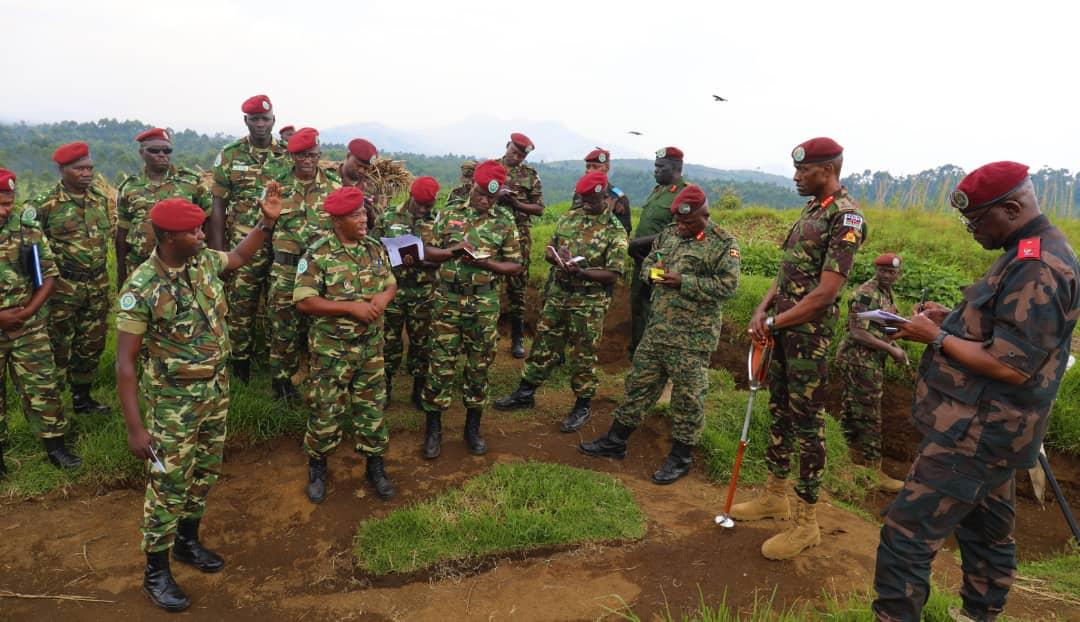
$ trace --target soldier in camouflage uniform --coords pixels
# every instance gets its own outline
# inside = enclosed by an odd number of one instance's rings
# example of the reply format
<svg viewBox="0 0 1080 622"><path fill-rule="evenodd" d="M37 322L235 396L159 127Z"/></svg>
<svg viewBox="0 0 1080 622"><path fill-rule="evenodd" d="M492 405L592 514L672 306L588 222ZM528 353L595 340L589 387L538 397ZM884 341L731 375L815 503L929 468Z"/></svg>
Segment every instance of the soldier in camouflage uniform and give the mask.
<svg viewBox="0 0 1080 622"><path fill-rule="evenodd" d="M480 433L480 421L488 390L488 369L495 356L499 307L498 276L518 273L522 269L521 247L513 217L508 210L496 204L505 191L506 171L497 161L489 160L476 167L473 190L464 204L449 206L439 213L434 230L435 246L425 247L425 259L439 263L432 318L428 374L421 400L426 416L426 428L423 455L430 460L440 455L442 435L441 415L450 405L459 355L465 355L462 398L467 412L464 435L469 451L476 456L487 452L486 444Z"/></svg>
<svg viewBox="0 0 1080 622"><path fill-rule="evenodd" d="M294 125L287 125L279 129L279 135L282 142L287 144L292 135L297 131Z"/></svg>
<svg viewBox="0 0 1080 622"><path fill-rule="evenodd" d="M877 556L873 610L879 620L916 622L929 596L931 561L950 535L955 535L961 554L963 612L954 612L954 618L992 622L1003 609L1016 573L1016 546L1012 536L1015 523L1015 471L1035 466L1051 409L1068 362L1071 338L1080 312L1080 267L1066 237L1041 214L1026 165L998 161L975 170L963 179L951 196L951 205L959 210L975 240L985 249L1004 251L982 278L964 291L964 300L954 311L930 302L908 323L898 324L898 337L929 344L921 360L912 413L915 426L925 435L902 491L886 510Z"/></svg>
<svg viewBox="0 0 1080 622"><path fill-rule="evenodd" d="M357 186L365 192L365 207L368 212L369 223L374 223L386 209L389 197L380 192L372 176L378 155L376 147L369 141L361 138L351 140L348 144L348 154L338 169L344 186Z"/></svg>
<svg viewBox="0 0 1080 622"><path fill-rule="evenodd" d="M332 193L326 198L323 209L331 217L333 232L312 245L297 266L294 299L299 310L312 317L309 339L310 362L309 391L314 403L308 421L303 447L309 458L309 483L306 494L313 503L322 502L326 493L327 466L326 457L341 442L342 428L354 430L358 436L356 451L367 456L366 474L381 499L394 497L395 491L384 469L383 456L388 445L389 433L382 412L385 401L383 349L383 316L397 289L386 251L378 240L367 236L367 211L364 207L364 193L357 187L346 187Z"/></svg>
<svg viewBox="0 0 1080 622"><path fill-rule="evenodd" d="M520 273L507 277L506 284L508 303L507 313L511 323L511 353L516 358L525 358L524 339L524 313L531 247L531 217L543 215L544 206L541 180L536 170L523 162L534 148L533 141L523 134L514 132L506 146L506 151L500 162L507 170L506 188L499 193L498 204L509 209L514 217L521 245L520 254L523 268Z"/></svg>
<svg viewBox="0 0 1080 622"><path fill-rule="evenodd" d="M321 169L318 162L321 155L317 131L311 128L303 128L293 133L287 145L293 164L292 169L278 180L281 185L282 210L273 235L273 259L269 300L271 327L270 365L273 394L280 399L296 398L297 393L292 378L299 371L302 353L306 346L308 321L297 310L293 302L293 293L297 263L312 243L328 235L331 230L329 218L321 208L323 200L331 192L342 186L335 171Z"/></svg>
<svg viewBox="0 0 1080 622"><path fill-rule="evenodd" d="M643 278L653 279L652 310L644 338L633 356L632 368L625 381L626 395L614 413L612 426L606 435L579 445L580 451L590 456L624 458L628 439L660 396L669 377L673 382L671 407L673 446L661 467L651 476L655 484L671 484L689 472L692 450L698 442L704 426L704 402L708 387L708 370L710 355L716 349L721 329L722 303L734 295L738 286L741 258L736 239L710 220L705 194L698 186L688 185L675 199L670 208L676 221L662 230L643 264Z"/></svg>
<svg viewBox="0 0 1080 622"><path fill-rule="evenodd" d="M576 184L576 196L581 197L581 208L569 210L559 219L545 257L552 266L551 286L545 298L537 329L537 338L529 355L517 390L509 396L495 402L496 409L509 410L534 406L535 389L547 379L558 363L558 356L568 344L571 348L573 369L571 383L577 402L560 427L564 433L579 430L590 417L590 403L598 384L596 373L596 347L603 332L605 315L610 304L612 287L622 274L627 246L626 232L609 209L607 175L602 171L593 171L583 176Z"/></svg>
<svg viewBox="0 0 1080 622"><path fill-rule="evenodd" d="M424 377L428 369L429 339L434 290L436 264L417 260L411 255L405 255L402 264L393 269L398 288L397 294L387 309L385 317L386 333L385 348L387 399L389 403L393 378L402 363L404 349L402 329L408 334L409 347L407 369L413 380L411 400L419 410ZM406 235L419 237L425 247L434 243L434 219L432 212L439 189L439 183L432 177L420 177L414 181L410 189L410 198L404 203L386 211L376 225L373 238L392 238Z"/></svg>
<svg viewBox="0 0 1080 622"><path fill-rule="evenodd" d="M820 530L816 518L816 505L826 458L824 404L828 368L827 355L839 313L837 299L865 236L865 220L840 180L843 148L830 138L814 138L799 145L791 152L795 169L794 179L799 195L811 197L797 222L793 225L783 245L784 254L778 277L752 315L750 329L754 339L763 341L773 333L775 346L769 374L770 445L765 453L769 474L766 490L755 499L732 506L731 518L745 521L771 517L786 520L791 514L785 481L790 472L791 454L798 450L799 472L795 487L797 498L795 526L765 541L761 552L767 559L787 559L820 542Z"/></svg>
<svg viewBox="0 0 1080 622"><path fill-rule="evenodd" d="M147 558L142 588L155 605L174 612L188 607L190 601L173 579L169 563L169 549L176 560L192 565L204 572L217 572L225 565L221 557L201 545L198 532L208 493L220 475L229 401L227 303L221 274L251 260L267 241L280 211L277 182L270 184L260 209L264 217L231 253L205 249L203 227L206 216L202 208L179 197L158 202L149 212L158 246L152 258L135 269L121 290L116 317L117 337L117 389L128 433L128 447L139 460L151 460L142 521L142 546ZM147 410L145 427L141 416L136 365L144 343L147 351L142 379Z"/></svg>
<svg viewBox="0 0 1080 622"><path fill-rule="evenodd" d="M202 184L198 172L171 165L172 139L170 132L161 128L153 128L136 135L135 140L140 143L139 154L144 162L144 169L138 174L128 176L120 185L117 192L117 227L115 239L115 253L117 264L117 282L121 285L126 281L127 275L150 257L156 245L151 224L148 219L149 209L158 201L172 197L184 198L202 207L209 213L211 209L211 196Z"/></svg>
<svg viewBox="0 0 1080 622"><path fill-rule="evenodd" d="M90 390L105 345L110 288L106 262L110 225L107 205L109 199L93 185L93 163L87 144L79 142L60 146L52 158L58 164L61 180L53 190L38 197L26 209L38 220L55 254L59 275L54 292L49 299L49 331L56 368L71 387L73 408L76 413L107 413L108 408L91 398Z"/></svg>
<svg viewBox="0 0 1080 622"><path fill-rule="evenodd" d="M43 441L50 463L63 468L76 468L82 461L66 449L64 436L68 426L61 403L59 375L53 361L45 314L41 309L54 289L59 274L48 243L31 211L25 209L20 215L14 212L16 176L8 170L0 168L0 288L0 386L8 372L22 400L22 411L31 431ZM0 480L8 473L2 456L7 440L6 403L0 411ZM21 258L35 246L39 257L40 283L35 279L35 266L26 266Z"/></svg>
<svg viewBox="0 0 1080 622"><path fill-rule="evenodd" d="M630 302L632 331L629 350L632 357L643 336L648 321L651 295L653 285L649 280L641 277L643 262L658 235L672 220L670 208L674 199L689 183L682 178L683 152L675 147L666 147L657 151L654 167L654 177L657 184L643 205L638 225L629 242L629 252L634 261L634 268L631 281Z"/></svg>
<svg viewBox="0 0 1080 622"><path fill-rule="evenodd" d="M271 102L265 95L256 95L245 101L241 106L249 135L225 146L214 161L212 186L213 208L207 230L209 247L225 251L226 244L236 245L253 229L260 216L256 206L267 183L280 178L288 172L292 163L287 157L285 144L274 139L272 132L275 119ZM250 377L250 359L254 350L254 327L260 304L268 290L273 249L268 245L234 274L230 275L227 288L230 312L228 317L234 375L246 384Z"/></svg>
<svg viewBox="0 0 1080 622"><path fill-rule="evenodd" d="M616 217L628 235L631 231L631 211L629 199L622 190L608 183L606 191L610 196L610 206L608 210ZM584 159L586 172L600 171L608 174L610 170L611 156L608 150L597 148L587 154ZM580 208L582 203L580 195L576 191L572 198L571 209Z"/></svg>
<svg viewBox="0 0 1080 622"><path fill-rule="evenodd" d="M901 258L893 253L885 253L875 259L876 275L850 293L848 309L848 333L838 346L836 358L837 367L843 380L842 414L841 421L850 448L860 447L862 454L862 463L875 469L879 488L885 492L898 492L903 486L902 482L890 477L882 470L880 401L882 397L886 357L890 356L899 364L908 364L906 352L888 339L881 324L857 318L859 313L878 309L892 313L898 312L892 297L892 287L900 274Z"/></svg>
<svg viewBox="0 0 1080 622"><path fill-rule="evenodd" d="M453 188L449 193L447 198L446 205L457 204L464 203L471 192L473 183L473 174L477 164L475 160L464 160L460 166L461 174L459 185Z"/></svg>

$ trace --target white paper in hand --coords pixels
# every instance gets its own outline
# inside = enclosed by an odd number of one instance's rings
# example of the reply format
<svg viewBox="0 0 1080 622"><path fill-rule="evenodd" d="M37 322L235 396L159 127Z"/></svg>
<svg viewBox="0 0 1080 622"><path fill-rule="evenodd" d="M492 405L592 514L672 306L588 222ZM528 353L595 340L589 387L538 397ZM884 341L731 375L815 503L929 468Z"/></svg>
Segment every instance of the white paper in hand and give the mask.
<svg viewBox="0 0 1080 622"><path fill-rule="evenodd" d="M400 236L391 238L379 238L387 250L391 263L391 267L397 267L403 264L402 254L402 250L414 245L418 252L419 260L424 261L424 246L422 240L417 236L410 234Z"/></svg>
<svg viewBox="0 0 1080 622"><path fill-rule="evenodd" d="M866 320L882 324L890 322L903 323L909 322L908 319L890 312L879 309L857 313L857 318L861 320Z"/></svg>

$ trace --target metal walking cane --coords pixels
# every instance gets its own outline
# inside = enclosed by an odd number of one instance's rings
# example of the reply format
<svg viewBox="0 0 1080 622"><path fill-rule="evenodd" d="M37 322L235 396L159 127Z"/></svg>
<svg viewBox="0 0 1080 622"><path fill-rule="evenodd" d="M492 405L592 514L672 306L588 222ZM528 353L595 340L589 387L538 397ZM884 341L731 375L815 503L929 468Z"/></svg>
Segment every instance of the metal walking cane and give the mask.
<svg viewBox="0 0 1080 622"><path fill-rule="evenodd" d="M772 336L767 336L765 341L760 342L751 338L751 345L748 353L747 368L750 392L748 404L733 468L723 513L716 516L714 520L719 525L725 528L733 528L735 523L730 514L745 448L748 443L748 435L752 414L754 399L757 392L766 382L773 346Z"/></svg>
<svg viewBox="0 0 1080 622"><path fill-rule="evenodd" d="M1061 509L1076 542L1080 544L1080 529L1071 511L1067 500L1051 470L1049 463L1045 455L1040 452L1038 456L1038 461L1047 475L1048 482L1050 483L1056 499Z"/></svg>

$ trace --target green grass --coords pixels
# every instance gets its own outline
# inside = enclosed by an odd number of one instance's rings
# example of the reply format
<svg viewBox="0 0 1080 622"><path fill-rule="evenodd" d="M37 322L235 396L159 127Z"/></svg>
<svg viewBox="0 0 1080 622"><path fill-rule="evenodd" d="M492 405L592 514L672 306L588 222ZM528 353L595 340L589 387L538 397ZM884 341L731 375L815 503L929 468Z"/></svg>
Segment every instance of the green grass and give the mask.
<svg viewBox="0 0 1080 622"><path fill-rule="evenodd" d="M1066 373L1062 381L1056 401L1051 412L1045 439L1046 445L1055 449L1075 454L1080 454L1080 365L1076 365Z"/></svg>
<svg viewBox="0 0 1080 622"><path fill-rule="evenodd" d="M1018 583L1043 590L1048 590L1061 594L1066 594L1080 599L1080 546L1073 543L1070 551L1039 560L1020 563L1018 567Z"/></svg>
<svg viewBox="0 0 1080 622"><path fill-rule="evenodd" d="M364 521L358 527L354 551L361 568L376 575L413 572L443 562L469 559L492 554L574 543L637 539L644 535L644 515L631 494L615 477L561 465L530 462L496 465L490 470L439 496L393 511L384 518Z"/></svg>

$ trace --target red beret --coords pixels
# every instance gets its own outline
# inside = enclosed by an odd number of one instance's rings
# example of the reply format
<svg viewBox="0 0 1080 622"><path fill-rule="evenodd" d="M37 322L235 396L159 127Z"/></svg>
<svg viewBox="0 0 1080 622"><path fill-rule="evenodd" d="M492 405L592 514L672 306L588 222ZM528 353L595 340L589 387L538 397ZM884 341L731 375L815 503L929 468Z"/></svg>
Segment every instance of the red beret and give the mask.
<svg viewBox="0 0 1080 622"><path fill-rule="evenodd" d="M151 222L160 229L174 232L191 230L202 225L206 217L204 210L184 198L170 198L158 202L152 207L149 213Z"/></svg>
<svg viewBox="0 0 1080 622"><path fill-rule="evenodd" d="M272 105L268 96L260 94L251 97L244 101L241 108L245 114L255 114L268 113L272 111Z"/></svg>
<svg viewBox="0 0 1080 622"><path fill-rule="evenodd" d="M162 128L153 128L140 133L135 137L135 141L140 142L157 139L162 140L171 141L171 136L167 130Z"/></svg>
<svg viewBox="0 0 1080 622"><path fill-rule="evenodd" d="M16 187L16 176L13 172L3 168L0 168L0 192L14 192Z"/></svg>
<svg viewBox="0 0 1080 622"><path fill-rule="evenodd" d="M672 214L688 214L695 209L700 207L706 204L707 200L705 193L698 185L690 184L684 188L675 198L670 209Z"/></svg>
<svg viewBox="0 0 1080 622"><path fill-rule="evenodd" d="M606 173L602 171L591 171L580 178L576 184L575 191L582 196L595 193L602 193L607 186L608 178Z"/></svg>
<svg viewBox="0 0 1080 622"><path fill-rule="evenodd" d="M519 132L513 132L510 137L510 142L512 143L521 149L527 154L534 150L535 146L529 137Z"/></svg>
<svg viewBox="0 0 1080 622"><path fill-rule="evenodd" d="M604 163L608 162L610 159L610 152L604 149L596 148L587 154L584 159L585 162Z"/></svg>
<svg viewBox="0 0 1080 622"><path fill-rule="evenodd" d="M440 186L435 178L428 176L416 178L411 187L410 192L413 199L418 202L424 204L433 203L436 199Z"/></svg>
<svg viewBox="0 0 1080 622"><path fill-rule="evenodd" d="M675 147L668 147L658 149L655 154L657 160L664 158L676 160L683 160L684 156L683 151Z"/></svg>
<svg viewBox="0 0 1080 622"><path fill-rule="evenodd" d="M791 155L795 164L811 164L829 161L843 154L843 147L831 138L823 137L818 137L805 141L794 148Z"/></svg>
<svg viewBox="0 0 1080 622"><path fill-rule="evenodd" d="M985 207L1001 201L1011 194L1028 179L1028 166L1013 161L1000 161L987 164L976 169L964 177L950 197L950 202L953 207L962 211L969 211Z"/></svg>
<svg viewBox="0 0 1080 622"><path fill-rule="evenodd" d="M293 132L297 131L294 125L287 125L279 129L279 135L283 135L287 132Z"/></svg>
<svg viewBox="0 0 1080 622"><path fill-rule="evenodd" d="M488 194L495 194L506 180L507 176L507 171L500 163L494 160L487 160L477 165L473 177L474 183L478 184L486 190Z"/></svg>
<svg viewBox="0 0 1080 622"><path fill-rule="evenodd" d="M353 156L367 164L371 164L377 156L377 151L375 146L370 142L360 137L349 142L348 146L348 150Z"/></svg>
<svg viewBox="0 0 1080 622"><path fill-rule="evenodd" d="M901 265L901 258L897 255L893 253L886 253L879 255L874 261L875 266L881 266L899 268Z"/></svg>
<svg viewBox="0 0 1080 622"><path fill-rule="evenodd" d="M319 133L314 128L306 127L298 130L290 137L287 143L287 151L290 153L298 153L312 149L319 145L318 137Z"/></svg>
<svg viewBox="0 0 1080 622"><path fill-rule="evenodd" d="M324 201L323 208L327 213L333 216L341 216L349 214L363 207L364 203L364 193L359 187L353 186L346 186L334 191L328 195Z"/></svg>
<svg viewBox="0 0 1080 622"><path fill-rule="evenodd" d="M84 142L73 142L61 146L57 148L53 155L53 161L60 165L67 165L85 157L89 156L89 146Z"/></svg>

